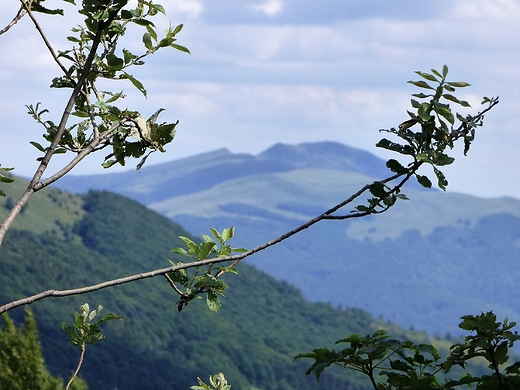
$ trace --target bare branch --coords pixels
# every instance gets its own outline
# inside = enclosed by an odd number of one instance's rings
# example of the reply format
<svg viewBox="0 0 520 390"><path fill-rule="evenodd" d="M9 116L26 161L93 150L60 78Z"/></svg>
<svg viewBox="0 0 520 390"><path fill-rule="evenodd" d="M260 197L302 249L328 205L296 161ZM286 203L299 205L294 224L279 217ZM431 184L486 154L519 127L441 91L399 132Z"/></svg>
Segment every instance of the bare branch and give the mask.
<svg viewBox="0 0 520 390"><path fill-rule="evenodd" d="M11 22L5 27L1 30L0 31L0 35L1 35L5 33L17 23L27 12L23 6L23 4Z"/></svg>
<svg viewBox="0 0 520 390"><path fill-rule="evenodd" d="M26 12L32 20L35 27L42 38L45 44L52 56L55 61L64 73L67 76L67 70L64 66L59 59L50 43L30 9L30 1L29 3L23 0L20 0ZM75 82L69 76L70 81Z"/></svg>

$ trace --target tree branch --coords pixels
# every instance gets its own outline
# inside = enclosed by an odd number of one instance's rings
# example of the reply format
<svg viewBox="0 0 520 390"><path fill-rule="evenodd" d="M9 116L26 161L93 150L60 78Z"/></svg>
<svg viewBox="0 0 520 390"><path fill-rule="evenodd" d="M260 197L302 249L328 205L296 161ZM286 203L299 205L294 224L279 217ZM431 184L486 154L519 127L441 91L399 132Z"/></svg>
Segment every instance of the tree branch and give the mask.
<svg viewBox="0 0 520 390"><path fill-rule="evenodd" d="M1 30L0 31L0 35L4 34L5 33L17 23L27 12L24 7L23 4L11 22L5 27Z"/></svg>
<svg viewBox="0 0 520 390"><path fill-rule="evenodd" d="M370 188L370 185L366 185L347 199L331 208L324 213L314 218L292 230L274 239L245 252L241 254L232 256L215 258L185 263L170 267L137 274L121 278L111 280L97 284L80 288L65 290L49 290L21 299L14 301L0 307L0 314L8 311L14 308L30 304L49 297L61 297L84 294L119 285L157 276L162 276L178 270L198 267L226 262L232 262L232 266L237 264L247 257L275 245L321 221L340 209L350 203ZM402 176L407 176L397 185L400 187L408 180L419 167L422 163L416 163L408 173L396 174L381 181L385 183L392 181ZM225 271L218 271L216 278L222 275ZM352 217L358 216L356 212Z"/></svg>
<svg viewBox="0 0 520 390"><path fill-rule="evenodd" d="M22 7L24 7L25 11L29 16L34 24L36 29L42 38L45 44L52 56L55 61L64 73L67 76L67 69L63 65L56 54L54 50L40 26L30 9L30 4L23 0L20 0L22 4ZM72 83L74 81L71 79Z"/></svg>
<svg viewBox="0 0 520 390"><path fill-rule="evenodd" d="M37 190L36 187L47 167L57 147L66 128L67 122L71 114L74 104L89 73L105 27L111 23L111 18L104 23L100 22L94 39L93 40L92 47L82 72L79 77L62 115L55 137L48 149L25 192L22 195L0 226L0 246L2 243L5 235L17 216L28 201ZM44 187L40 186L38 190Z"/></svg>

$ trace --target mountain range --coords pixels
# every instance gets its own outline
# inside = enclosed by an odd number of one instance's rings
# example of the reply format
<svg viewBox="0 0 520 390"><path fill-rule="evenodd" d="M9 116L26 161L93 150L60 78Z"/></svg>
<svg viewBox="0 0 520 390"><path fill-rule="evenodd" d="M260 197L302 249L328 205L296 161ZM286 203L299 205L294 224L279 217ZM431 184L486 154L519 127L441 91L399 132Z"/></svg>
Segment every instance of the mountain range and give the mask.
<svg viewBox="0 0 520 390"><path fill-rule="evenodd" d="M431 334L457 333L457 324L462 315L494 310L499 316L508 316L511 320L520 319L520 298L515 286L520 274L516 266L520 258L520 200L512 198L485 199L461 194L424 189L415 182L402 189L410 200L400 201L386 213L356 220L323 222L272 248L253 256L248 262L264 272L298 287L308 300L329 303L337 307L358 307L384 319L406 327L427 331ZM321 142L296 145L278 144L258 155L234 154L224 149L163 164L145 166L141 171L87 176L68 176L58 182L58 188L76 193L82 193L92 189L113 191L135 200L175 221L195 235L207 232L208 228L236 227L236 245L251 248L277 237L348 197L364 185L390 176L384 161L367 152L332 142ZM348 210L366 200L362 199Z"/></svg>

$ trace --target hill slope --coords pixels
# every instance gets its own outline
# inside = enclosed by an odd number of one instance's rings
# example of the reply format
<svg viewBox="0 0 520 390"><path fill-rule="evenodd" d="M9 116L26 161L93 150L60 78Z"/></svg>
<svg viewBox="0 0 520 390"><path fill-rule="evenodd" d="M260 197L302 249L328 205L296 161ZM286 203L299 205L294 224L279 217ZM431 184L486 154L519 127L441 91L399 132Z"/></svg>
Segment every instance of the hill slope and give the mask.
<svg viewBox="0 0 520 390"><path fill-rule="evenodd" d="M357 306L402 325L441 334L456 332L458 319L461 315L494 309L501 316L508 316L514 320L520 319L520 306L514 280L520 279L518 246L520 236L515 236L520 215L520 201L512 198L484 199L458 194L421 189L412 183L403 190L411 200L400 202L387 214L347 222L328 222L320 224L276 247L254 257L251 262L257 267L300 288L308 299L346 306ZM365 184L388 175L383 161L367 153L334 143L291 145L277 145L257 156L235 155L222 151L145 168L140 174L132 173L71 178L59 185L80 191L90 187L112 189L134 198L178 222L195 234L205 232L211 226L218 228L237 226L237 245L253 247L288 231L347 197ZM130 180L128 186L122 185L123 180ZM177 175L175 180L170 180L168 175Z"/></svg>
<svg viewBox="0 0 520 390"><path fill-rule="evenodd" d="M382 325L366 312L358 309L335 310L330 305L307 302L298 290L246 265L240 265L240 275L228 278L229 296L220 312L211 313L201 301L193 302L179 314L176 308L177 297L163 279L146 280L78 297L42 300L32 305L39 325L45 357L51 372L68 378L76 363L80 352L69 345L60 327L62 321L70 322L79 305L87 301L93 306L101 304L110 312L123 315L125 321L108 323L105 327L107 338L99 344L88 348L82 374L91 389L154 389L161 388L184 389L196 383L196 378L223 371L235 388L242 389L357 389L357 379L341 371L329 371L318 384L313 377L304 376L306 362L291 363L295 355L318 346L331 346L334 341L352 332L365 334ZM90 192L80 198L54 190L41 194L28 208L36 219L65 214L73 206L82 205L74 219L62 220L57 216L46 229L12 229L0 250L0 303L51 288L63 289L93 284L107 279L166 266L171 248L181 244L178 235L189 235L180 226L126 198L106 192ZM24 310L16 310L10 314L19 319ZM404 334L402 330L393 327L395 334ZM48 209L36 208L41 201ZM51 202L53 198L64 199L60 202Z"/></svg>

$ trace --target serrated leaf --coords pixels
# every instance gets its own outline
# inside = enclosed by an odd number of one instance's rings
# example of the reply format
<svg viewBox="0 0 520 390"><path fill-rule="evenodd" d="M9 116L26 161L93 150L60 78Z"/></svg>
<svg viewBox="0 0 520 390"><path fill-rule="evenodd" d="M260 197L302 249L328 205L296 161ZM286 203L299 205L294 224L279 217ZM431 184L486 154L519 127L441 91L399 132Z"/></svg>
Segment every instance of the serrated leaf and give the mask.
<svg viewBox="0 0 520 390"><path fill-rule="evenodd" d="M393 172L400 174L404 174L408 172L408 169L401 165L398 161L394 159L391 159L386 162L386 166Z"/></svg>
<svg viewBox="0 0 520 390"><path fill-rule="evenodd" d="M445 176L441 171L434 167L434 172L437 177L438 181L438 186L444 191L446 191L446 188L448 184L448 182Z"/></svg>
<svg viewBox="0 0 520 390"><path fill-rule="evenodd" d="M210 290L208 290L207 295L207 305L210 310L214 312L218 312L222 306L222 305L217 295Z"/></svg>

